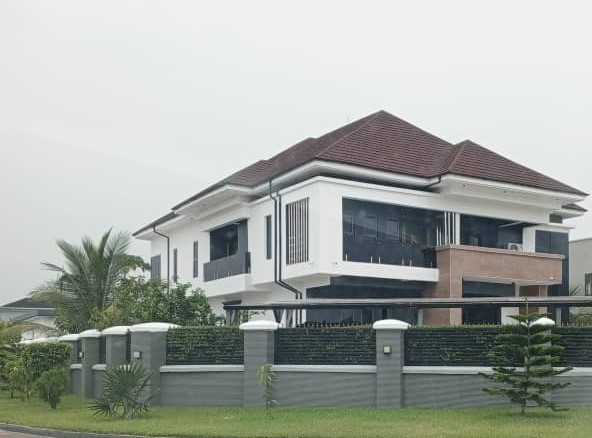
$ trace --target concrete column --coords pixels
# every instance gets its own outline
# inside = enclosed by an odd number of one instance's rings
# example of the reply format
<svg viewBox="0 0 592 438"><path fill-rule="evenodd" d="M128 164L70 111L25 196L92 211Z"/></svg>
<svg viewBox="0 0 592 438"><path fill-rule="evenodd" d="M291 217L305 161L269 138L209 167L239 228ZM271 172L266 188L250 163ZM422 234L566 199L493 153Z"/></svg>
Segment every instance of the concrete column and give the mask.
<svg viewBox="0 0 592 438"><path fill-rule="evenodd" d="M71 347L70 352L70 357L68 365L69 366L78 362L79 351L78 350L78 344L79 334L68 334L62 336L58 338L59 341L67 343Z"/></svg>
<svg viewBox="0 0 592 438"><path fill-rule="evenodd" d="M520 311L520 307L502 307L501 310L501 324L506 324L511 325L518 324L518 321L515 320L509 317L512 316L519 315Z"/></svg>
<svg viewBox="0 0 592 438"><path fill-rule="evenodd" d="M106 329L102 332L106 339L106 363L107 367L118 366L127 363L127 337L130 327L128 326L115 326Z"/></svg>
<svg viewBox="0 0 592 438"><path fill-rule="evenodd" d="M80 395L80 389L79 382L80 380L77 373L80 371L76 369L72 369L72 365L75 367L79 365L78 362L79 353L78 344L79 334L68 334L62 336L58 338L59 341L67 343L70 347L70 357L68 363L67 369L70 380L69 389L70 387L70 393Z"/></svg>
<svg viewBox="0 0 592 438"><path fill-rule="evenodd" d="M270 321L263 321L251 321L240 325L240 329L244 331L244 363L243 386L243 406L253 407L254 406L263 406L264 402L261 396L261 390L257 376L258 371L264 364L274 364L274 351L275 332L278 327L277 323Z"/></svg>
<svg viewBox="0 0 592 438"><path fill-rule="evenodd" d="M169 329L177 326L173 324L153 322L134 325L129 328L131 335L131 363L138 362L151 373L148 391L153 394L151 401L151 405L160 405L160 367L166 365L166 351L167 333Z"/></svg>
<svg viewBox="0 0 592 438"><path fill-rule="evenodd" d="M403 380L404 352L404 334L410 325L405 322L397 320L382 320L374 323L373 327L376 331L376 379L377 391L376 406L379 408L399 408L403 406Z"/></svg>
<svg viewBox="0 0 592 438"><path fill-rule="evenodd" d="M93 398L94 394L94 372L92 366L99 363L99 340L102 332L92 329L90 330L86 330L79 334L79 337L82 342L81 372L80 395L83 398Z"/></svg>

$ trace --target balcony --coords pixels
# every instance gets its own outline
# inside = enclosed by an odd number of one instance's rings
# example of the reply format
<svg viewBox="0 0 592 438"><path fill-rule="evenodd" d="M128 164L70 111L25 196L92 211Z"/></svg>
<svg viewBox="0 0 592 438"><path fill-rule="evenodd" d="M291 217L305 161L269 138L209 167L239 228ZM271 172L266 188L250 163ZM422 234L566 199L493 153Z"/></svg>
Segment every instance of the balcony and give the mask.
<svg viewBox="0 0 592 438"><path fill-rule="evenodd" d="M441 276L449 276L451 282L466 280L507 281L523 285L553 285L562 283L562 263L565 256L554 254L528 252L463 245L449 245L436 248L437 258L437 263Z"/></svg>
<svg viewBox="0 0 592 438"><path fill-rule="evenodd" d="M250 257L250 252L245 252L239 253L230 256L217 259L204 264L204 281L206 282L238 275L250 273L251 268Z"/></svg>

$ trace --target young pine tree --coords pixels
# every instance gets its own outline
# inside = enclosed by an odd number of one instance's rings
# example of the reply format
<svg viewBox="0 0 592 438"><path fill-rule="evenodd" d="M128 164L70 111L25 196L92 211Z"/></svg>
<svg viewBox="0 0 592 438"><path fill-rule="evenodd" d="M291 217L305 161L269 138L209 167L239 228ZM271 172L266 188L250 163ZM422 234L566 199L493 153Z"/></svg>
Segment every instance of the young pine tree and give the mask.
<svg viewBox="0 0 592 438"><path fill-rule="evenodd" d="M534 403L540 407L546 407L555 411L559 409L557 405L544 397L547 392L567 387L570 383L559 383L553 378L572 369L571 367L559 368L553 368L559 360L559 354L564 348L554 344L561 336L551 333L551 327L555 324L543 314L532 313L524 315L509 316L519 323L513 332L497 335L497 344L492 350L491 355L495 362L502 365L493 368L493 374L480 374L499 385L482 390L490 394L507 397L512 403L519 404L523 416L529 402Z"/></svg>

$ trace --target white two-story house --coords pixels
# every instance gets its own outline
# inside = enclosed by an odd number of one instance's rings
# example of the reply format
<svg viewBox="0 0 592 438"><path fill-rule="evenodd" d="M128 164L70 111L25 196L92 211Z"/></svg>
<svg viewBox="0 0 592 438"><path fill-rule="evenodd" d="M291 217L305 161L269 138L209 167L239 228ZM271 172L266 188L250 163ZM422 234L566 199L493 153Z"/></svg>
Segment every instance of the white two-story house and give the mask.
<svg viewBox="0 0 592 438"><path fill-rule="evenodd" d="M169 213L134 233L137 238L150 241L152 276L175 282L189 282L205 291L215 311L222 314L224 305L277 302L297 299L328 300L410 298L451 298L568 295L568 228L563 221L583 214L585 210L575 204L585 199L586 193L507 159L469 140L454 145L382 110L317 138L308 138L269 159L260 160L174 206ZM351 321L366 322L391 316L425 324L446 324L500 322L514 309L482 306L477 308L405 308L385 306L381 308L310 308L301 316L308 321Z"/></svg>

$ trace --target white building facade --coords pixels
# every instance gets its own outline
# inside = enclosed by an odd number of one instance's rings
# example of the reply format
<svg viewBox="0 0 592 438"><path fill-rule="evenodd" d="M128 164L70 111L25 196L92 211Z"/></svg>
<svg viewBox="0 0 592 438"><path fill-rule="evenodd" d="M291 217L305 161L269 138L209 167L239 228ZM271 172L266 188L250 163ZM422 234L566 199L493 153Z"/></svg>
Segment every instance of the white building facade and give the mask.
<svg viewBox="0 0 592 438"><path fill-rule="evenodd" d="M568 238L570 229L563 220L584 214L574 203L584 200L586 194L512 162L470 142L453 146L387 113L380 112L316 139L308 139L268 160L260 161L174 207L170 213L135 233L136 238L151 241L152 275L172 282L188 283L205 291L215 312L221 314L226 303L246 304L297 299L435 297L565 295L569 270ZM512 309L493 309L489 311L398 309L387 308L368 310L337 309L307 311L302 318L311 321L345 321L368 322L393 316L416 323L449 324L503 321Z"/></svg>

